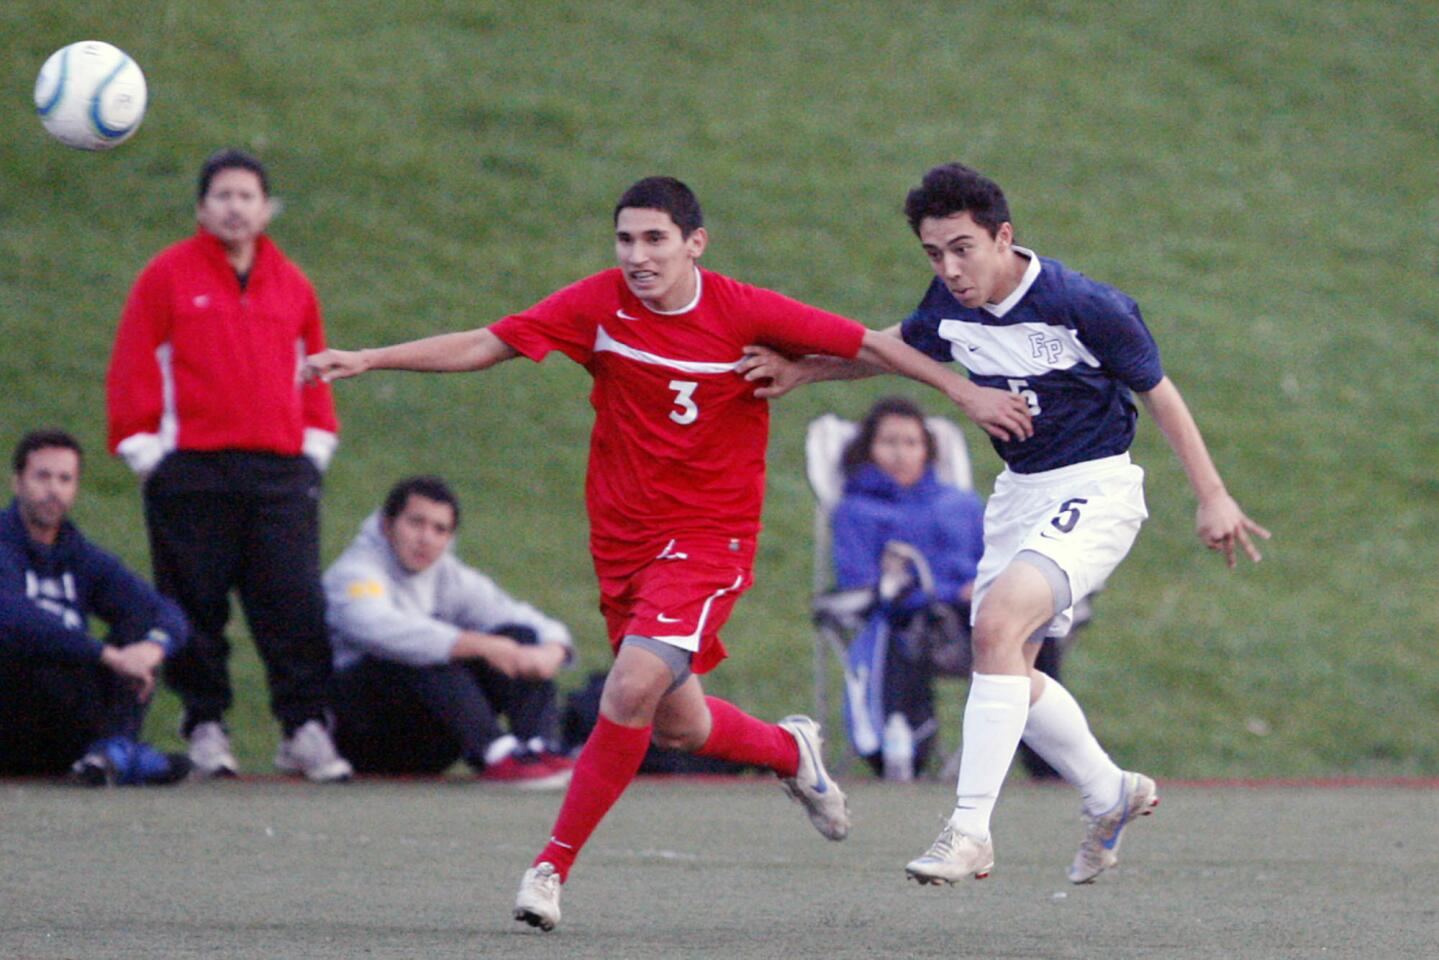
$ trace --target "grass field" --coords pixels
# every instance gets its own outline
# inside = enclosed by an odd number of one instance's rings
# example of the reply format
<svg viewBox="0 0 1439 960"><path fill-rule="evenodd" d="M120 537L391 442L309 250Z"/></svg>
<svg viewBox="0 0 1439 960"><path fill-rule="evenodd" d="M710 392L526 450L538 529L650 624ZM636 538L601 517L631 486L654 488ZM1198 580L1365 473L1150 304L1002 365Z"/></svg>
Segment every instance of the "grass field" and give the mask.
<svg viewBox="0 0 1439 960"><path fill-rule="evenodd" d="M926 268L896 211L903 193L931 163L959 158L993 174L1010 192L1019 239L1137 297L1234 493L1276 536L1261 567L1228 573L1192 538L1192 497L1153 426L1144 424L1134 454L1149 472L1150 525L1107 593L1066 678L1119 760L1171 776L1439 775L1439 608L1432 531L1439 528L1439 335L1439 137L1439 8L1428 2L1246 0L1233 4L1018 2L763 5L473 2L255 4L141 0L116 8L77 0L11 0L0 12L0 443L42 423L71 427L92 449L78 521L96 538L147 570L136 482L103 453L103 375L115 321L132 277L154 251L189 232L192 176L202 156L223 143L255 148L271 165L283 210L272 233L317 282L334 344L357 347L490 321L608 263L609 205L633 178L662 170L691 181L707 205L710 266L882 325L904 316L926 284ZM394 478L423 469L446 473L470 508L459 546L509 588L574 625L587 670L607 663L586 552L580 490L589 414L584 373L558 360L539 370L518 362L480 377L375 376L339 389L344 437L325 496L325 559L333 558ZM711 688L772 717L807 704L810 505L800 468L803 423L828 409L856 416L879 393L914 388L878 382L825 386L777 403L759 580L726 634L734 654ZM80 154L47 140L29 106L35 72L51 50L85 36L107 39L133 54L150 78L151 111L136 139L108 155ZM233 725L244 762L265 766L276 737L254 657L244 655ZM174 744L175 700L163 694L151 722L156 740ZM982 487L996 463L971 429Z"/></svg>
<svg viewBox="0 0 1439 960"><path fill-rule="evenodd" d="M640 782L602 825L564 890L561 926L547 936L508 919L518 878L547 828L557 800L487 791L467 784L370 783L319 789L269 780L160 791L78 791L34 785L1 785L0 954L18 960L99 960L213 957L237 960L392 958L804 958L941 957L1082 958L1428 960L1439 948L1439 791L1408 788L1214 788L1163 784L1160 810L1127 833L1120 865L1089 886L1073 887L1062 876L1079 834L1070 790L1019 786L1005 794L996 818L997 866L990 879L949 888L920 888L903 880L902 865L928 845L953 797L948 787L861 785L852 794L855 832L841 845L823 841L769 779L726 782Z"/></svg>

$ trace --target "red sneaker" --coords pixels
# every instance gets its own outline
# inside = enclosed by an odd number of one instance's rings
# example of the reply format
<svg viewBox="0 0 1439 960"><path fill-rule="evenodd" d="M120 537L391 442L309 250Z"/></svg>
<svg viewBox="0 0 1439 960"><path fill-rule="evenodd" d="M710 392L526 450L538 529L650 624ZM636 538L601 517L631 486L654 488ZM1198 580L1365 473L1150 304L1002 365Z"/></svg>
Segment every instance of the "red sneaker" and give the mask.
<svg viewBox="0 0 1439 960"><path fill-rule="evenodd" d="M539 761L556 771L573 772L575 761L566 755L549 751L544 751L538 755Z"/></svg>
<svg viewBox="0 0 1439 960"><path fill-rule="evenodd" d="M561 769L554 768L541 757L531 754L511 754L495 764L490 765L475 776L478 781L513 787L517 789L538 791L560 789L567 785L572 775L572 766Z"/></svg>

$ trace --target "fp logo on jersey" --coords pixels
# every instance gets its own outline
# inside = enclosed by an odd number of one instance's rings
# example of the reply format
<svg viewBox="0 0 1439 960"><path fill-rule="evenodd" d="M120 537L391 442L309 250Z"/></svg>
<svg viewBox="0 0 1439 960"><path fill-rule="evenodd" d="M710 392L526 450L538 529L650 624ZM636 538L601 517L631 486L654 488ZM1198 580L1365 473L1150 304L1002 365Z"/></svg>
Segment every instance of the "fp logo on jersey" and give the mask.
<svg viewBox="0 0 1439 960"><path fill-rule="evenodd" d="M1029 335L1028 340L1031 346L1033 358L1042 360L1047 364L1051 366L1055 365L1063 354L1064 346L1060 340L1048 338L1042 333L1035 332Z"/></svg>

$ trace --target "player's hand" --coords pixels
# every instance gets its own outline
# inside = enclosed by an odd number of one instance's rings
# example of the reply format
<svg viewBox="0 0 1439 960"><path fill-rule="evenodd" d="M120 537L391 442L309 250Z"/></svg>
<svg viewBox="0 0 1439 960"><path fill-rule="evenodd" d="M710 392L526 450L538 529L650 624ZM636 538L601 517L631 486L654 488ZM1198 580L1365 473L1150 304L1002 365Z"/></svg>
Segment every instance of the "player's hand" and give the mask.
<svg viewBox="0 0 1439 960"><path fill-rule="evenodd" d="M744 349L737 371L744 379L758 384L753 396L762 399L776 399L806 382L801 364L768 347L760 345L747 345Z"/></svg>
<svg viewBox="0 0 1439 960"><path fill-rule="evenodd" d="M1222 553L1229 568L1236 567L1236 544L1241 547L1253 562L1258 563L1263 557L1251 538L1251 534L1265 540L1272 538L1270 532L1246 516L1235 500L1226 493L1200 503L1196 515L1196 532L1209 548Z"/></svg>
<svg viewBox="0 0 1439 960"><path fill-rule="evenodd" d="M365 351L347 351L332 348L307 356L301 372L302 380L307 383L325 383L358 375L369 369L365 359Z"/></svg>
<svg viewBox="0 0 1439 960"><path fill-rule="evenodd" d="M1025 441L1034 434L1033 421L1027 402L1017 394L995 388L971 386L962 398L956 398L956 402L967 416L990 435L998 439L1008 441Z"/></svg>

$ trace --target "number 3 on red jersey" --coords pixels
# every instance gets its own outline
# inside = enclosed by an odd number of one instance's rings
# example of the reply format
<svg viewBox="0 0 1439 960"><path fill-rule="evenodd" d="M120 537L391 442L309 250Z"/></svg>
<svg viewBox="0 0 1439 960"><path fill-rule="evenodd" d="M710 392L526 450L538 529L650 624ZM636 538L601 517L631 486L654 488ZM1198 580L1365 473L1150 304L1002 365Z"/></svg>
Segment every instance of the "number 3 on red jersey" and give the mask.
<svg viewBox="0 0 1439 960"><path fill-rule="evenodd" d="M698 418L699 410L692 396L698 385L696 381L671 380L668 385L669 389L675 391L676 395L673 402L678 409L669 411L669 418L680 425L687 425L692 423Z"/></svg>

